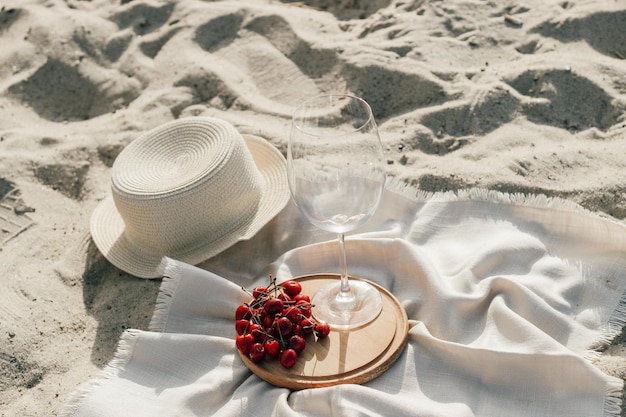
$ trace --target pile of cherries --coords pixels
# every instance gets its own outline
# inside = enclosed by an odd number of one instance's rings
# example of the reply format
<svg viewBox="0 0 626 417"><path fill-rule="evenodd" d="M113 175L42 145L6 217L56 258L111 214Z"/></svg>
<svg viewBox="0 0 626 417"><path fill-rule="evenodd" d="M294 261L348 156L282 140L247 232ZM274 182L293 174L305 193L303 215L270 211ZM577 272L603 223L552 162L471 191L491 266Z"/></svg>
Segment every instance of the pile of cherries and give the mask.
<svg viewBox="0 0 626 417"><path fill-rule="evenodd" d="M259 363L268 357L278 359L283 367L290 368L295 365L299 353L303 351L307 343L307 337L314 334L319 339L327 337L330 331L328 323L317 321L311 314L311 304L310 297L302 292L301 284L296 281L287 281L279 285L274 277L270 277L270 283L268 287L255 287L251 292L243 288L245 292L252 296L252 300L237 307L235 315L236 320L235 327L237 332L236 345L241 354L249 357L252 362Z"/></svg>

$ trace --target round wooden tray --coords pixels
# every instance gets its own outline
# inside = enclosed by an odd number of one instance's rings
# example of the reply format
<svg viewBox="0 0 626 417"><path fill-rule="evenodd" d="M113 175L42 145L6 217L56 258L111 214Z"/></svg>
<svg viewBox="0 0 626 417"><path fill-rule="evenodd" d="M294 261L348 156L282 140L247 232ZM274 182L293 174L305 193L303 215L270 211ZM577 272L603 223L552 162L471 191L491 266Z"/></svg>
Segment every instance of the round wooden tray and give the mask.
<svg viewBox="0 0 626 417"><path fill-rule="evenodd" d="M375 283L368 281L380 291L383 299L383 310L373 322L353 330L347 331L332 330L328 338L315 341L311 338L305 349L300 354L294 367L286 369L275 359L267 359L259 363L252 362L247 356L240 354L240 356L249 369L258 376L271 384L293 390L330 386L339 384L352 383L360 384L372 380L387 370L400 355L406 343L408 335L408 321L406 313L397 300L390 292ZM322 286L338 280L339 276L335 274L319 274L299 277L293 279L301 283L303 293L312 295ZM360 278L350 277L355 280Z"/></svg>

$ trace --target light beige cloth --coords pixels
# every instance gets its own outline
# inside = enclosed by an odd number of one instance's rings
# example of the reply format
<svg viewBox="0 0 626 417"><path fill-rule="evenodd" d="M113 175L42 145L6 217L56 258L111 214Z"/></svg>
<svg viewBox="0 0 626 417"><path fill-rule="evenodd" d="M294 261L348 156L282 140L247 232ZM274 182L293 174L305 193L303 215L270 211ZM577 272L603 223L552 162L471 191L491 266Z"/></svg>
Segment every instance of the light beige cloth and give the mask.
<svg viewBox="0 0 626 417"><path fill-rule="evenodd" d="M604 417L620 415L622 381L601 373L590 361L597 349L621 331L625 319L624 294L626 287L626 228L621 224L603 219L567 202L536 196L515 196L475 190L454 194L427 195L394 186L385 195L379 211L359 232L346 239L350 273L380 283L398 298L410 318L409 342L399 359L386 373L364 385L345 385L294 392L272 386L252 374L241 361L235 349L234 308L248 297L240 289L266 283L270 272L282 280L298 275L339 270L335 237L315 229L303 219L292 204L250 241L242 242L198 268L165 258L162 266L164 278L149 331L129 330L123 336L116 356L99 377L79 387L65 405L62 416L316 416L541 417Z"/></svg>

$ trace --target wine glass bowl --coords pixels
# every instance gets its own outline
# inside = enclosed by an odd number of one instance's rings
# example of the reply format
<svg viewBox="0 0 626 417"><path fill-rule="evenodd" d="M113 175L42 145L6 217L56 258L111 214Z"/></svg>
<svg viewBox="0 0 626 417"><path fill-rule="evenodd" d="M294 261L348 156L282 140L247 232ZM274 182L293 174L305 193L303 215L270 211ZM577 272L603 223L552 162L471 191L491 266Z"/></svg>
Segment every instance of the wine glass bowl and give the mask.
<svg viewBox="0 0 626 417"><path fill-rule="evenodd" d="M381 142L370 106L361 98L348 95L326 95L311 98L300 105L293 115L287 155L289 184L293 200L301 212L312 224L321 229L338 234L341 279L337 282L322 288L313 297L313 313L317 319L327 321L335 329L350 329L369 323L377 317L382 307L382 297L375 288L363 280L349 280L345 252L344 233L357 229L373 215L380 203L386 178L384 157Z"/></svg>

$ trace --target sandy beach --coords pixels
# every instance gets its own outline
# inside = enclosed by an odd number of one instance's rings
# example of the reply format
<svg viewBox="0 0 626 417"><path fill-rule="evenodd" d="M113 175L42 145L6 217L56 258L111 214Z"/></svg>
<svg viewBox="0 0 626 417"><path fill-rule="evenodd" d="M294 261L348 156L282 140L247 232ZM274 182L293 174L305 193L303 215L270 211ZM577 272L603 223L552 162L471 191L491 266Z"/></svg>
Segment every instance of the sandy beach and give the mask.
<svg viewBox="0 0 626 417"><path fill-rule="evenodd" d="M147 130L177 118L202 115L225 119L241 132L262 136L285 154L292 110L306 97L327 92L349 92L369 101L378 122L390 176L426 191L450 191L478 187L509 193L541 194L565 199L620 223L626 216L626 0L536 0L494 2L478 0L267 1L133 0L6 0L0 4L0 343L0 416L55 416L74 389L98 373L113 357L121 333L128 328L147 329L161 281L135 278L112 266L98 251L89 235L91 212L109 194L111 165L123 148ZM621 335L605 348L595 364L606 374L626 378L626 336Z"/></svg>

